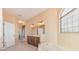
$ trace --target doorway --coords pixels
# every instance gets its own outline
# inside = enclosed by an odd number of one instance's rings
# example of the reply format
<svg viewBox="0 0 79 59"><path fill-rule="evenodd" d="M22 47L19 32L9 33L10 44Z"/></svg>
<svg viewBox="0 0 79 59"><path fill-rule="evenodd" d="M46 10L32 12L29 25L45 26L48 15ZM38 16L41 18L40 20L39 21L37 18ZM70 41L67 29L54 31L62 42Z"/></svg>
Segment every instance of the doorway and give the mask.
<svg viewBox="0 0 79 59"><path fill-rule="evenodd" d="M22 25L20 29L19 30L19 39L20 41L24 41L25 39L25 25Z"/></svg>

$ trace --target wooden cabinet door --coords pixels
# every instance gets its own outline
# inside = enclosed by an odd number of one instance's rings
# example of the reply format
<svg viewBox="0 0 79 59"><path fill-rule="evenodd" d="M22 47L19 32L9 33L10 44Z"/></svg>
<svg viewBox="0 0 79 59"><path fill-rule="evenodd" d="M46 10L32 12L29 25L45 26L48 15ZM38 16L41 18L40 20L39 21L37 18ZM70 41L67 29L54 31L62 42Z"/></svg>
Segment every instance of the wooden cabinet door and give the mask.
<svg viewBox="0 0 79 59"><path fill-rule="evenodd" d="M38 46L40 42L40 38L38 37L31 36L27 36L27 41L28 43L37 47L38 47Z"/></svg>

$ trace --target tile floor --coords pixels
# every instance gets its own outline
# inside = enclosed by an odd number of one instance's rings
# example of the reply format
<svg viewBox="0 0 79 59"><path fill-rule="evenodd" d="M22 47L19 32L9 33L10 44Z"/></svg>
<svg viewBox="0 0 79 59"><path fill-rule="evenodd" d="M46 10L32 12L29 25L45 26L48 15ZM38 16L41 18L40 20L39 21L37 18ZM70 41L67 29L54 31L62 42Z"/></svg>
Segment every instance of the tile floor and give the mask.
<svg viewBox="0 0 79 59"><path fill-rule="evenodd" d="M38 51L38 48L34 46L28 44L21 41L15 46L13 46L3 50L1 51Z"/></svg>

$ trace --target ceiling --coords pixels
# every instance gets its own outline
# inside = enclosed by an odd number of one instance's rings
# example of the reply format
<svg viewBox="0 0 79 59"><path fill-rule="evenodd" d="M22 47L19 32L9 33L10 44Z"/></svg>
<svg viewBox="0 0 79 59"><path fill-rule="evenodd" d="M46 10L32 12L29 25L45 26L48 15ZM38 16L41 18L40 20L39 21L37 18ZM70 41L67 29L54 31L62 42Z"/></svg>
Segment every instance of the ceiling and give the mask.
<svg viewBox="0 0 79 59"><path fill-rule="evenodd" d="M46 10L48 9L46 8L5 8L5 10L10 11L21 19L23 20L27 20L41 13Z"/></svg>

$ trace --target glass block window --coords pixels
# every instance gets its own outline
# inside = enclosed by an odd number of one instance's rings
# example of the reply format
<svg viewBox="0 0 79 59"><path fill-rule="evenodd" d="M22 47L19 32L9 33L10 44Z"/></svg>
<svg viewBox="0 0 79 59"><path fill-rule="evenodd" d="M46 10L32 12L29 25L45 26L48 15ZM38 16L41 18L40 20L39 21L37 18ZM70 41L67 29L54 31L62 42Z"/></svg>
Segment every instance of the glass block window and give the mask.
<svg viewBox="0 0 79 59"><path fill-rule="evenodd" d="M61 32L79 32L79 9L75 9L75 10L71 12L65 16L61 18L60 23L60 24L61 30L60 28Z"/></svg>

